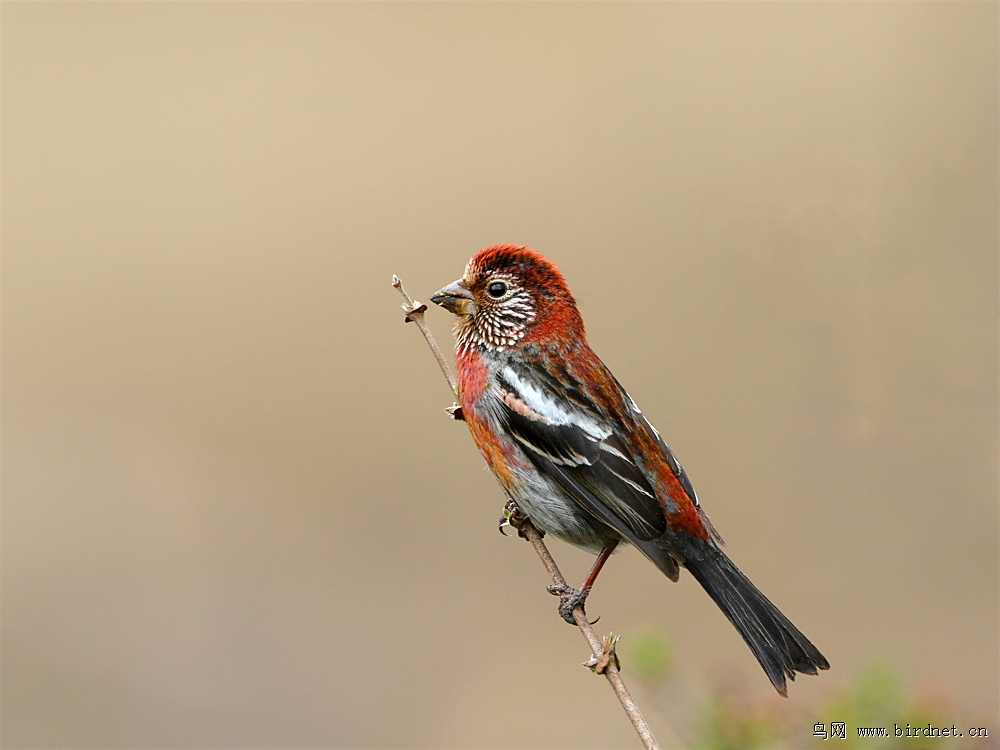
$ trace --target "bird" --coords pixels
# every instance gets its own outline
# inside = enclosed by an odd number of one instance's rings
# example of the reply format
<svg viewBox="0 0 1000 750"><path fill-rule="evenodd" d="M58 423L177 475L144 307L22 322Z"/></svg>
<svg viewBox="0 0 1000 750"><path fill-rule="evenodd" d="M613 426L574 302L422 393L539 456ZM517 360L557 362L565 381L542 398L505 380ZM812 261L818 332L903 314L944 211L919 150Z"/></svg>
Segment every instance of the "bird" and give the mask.
<svg viewBox="0 0 1000 750"><path fill-rule="evenodd" d="M478 449L509 498L537 529L598 556L580 588L559 588L561 617L574 625L573 608L583 607L601 569L619 545L631 544L676 583L682 567L689 571L738 631L779 694L787 697L787 681L799 673L814 675L830 667L826 658L733 563L721 548L724 543L702 507L686 471L650 421L588 344L581 314L560 270L539 252L522 245L500 244L482 248L468 261L462 277L438 290L430 300L456 316L454 331L458 406Z"/></svg>

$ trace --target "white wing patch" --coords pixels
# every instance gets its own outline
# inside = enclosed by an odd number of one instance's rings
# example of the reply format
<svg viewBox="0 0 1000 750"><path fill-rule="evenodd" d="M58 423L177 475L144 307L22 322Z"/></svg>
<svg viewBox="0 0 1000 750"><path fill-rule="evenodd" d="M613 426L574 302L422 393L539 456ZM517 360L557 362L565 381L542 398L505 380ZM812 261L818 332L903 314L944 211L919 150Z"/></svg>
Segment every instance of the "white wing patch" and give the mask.
<svg viewBox="0 0 1000 750"><path fill-rule="evenodd" d="M557 425L573 425L584 431L588 436L597 440L602 440L612 435L612 430L596 421L587 415L565 409L561 404L527 380L520 378L514 369L508 366L502 370L502 378L510 384L524 403L547 423Z"/></svg>

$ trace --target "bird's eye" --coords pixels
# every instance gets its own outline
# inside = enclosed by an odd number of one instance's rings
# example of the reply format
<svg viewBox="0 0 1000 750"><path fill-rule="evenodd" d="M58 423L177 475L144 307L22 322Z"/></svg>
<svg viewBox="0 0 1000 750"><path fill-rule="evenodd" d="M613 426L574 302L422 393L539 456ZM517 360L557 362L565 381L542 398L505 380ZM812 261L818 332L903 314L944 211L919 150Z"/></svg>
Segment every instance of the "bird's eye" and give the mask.
<svg viewBox="0 0 1000 750"><path fill-rule="evenodd" d="M495 281L488 286L487 290L489 295L494 298L502 298L507 291L507 285L503 282L499 281Z"/></svg>

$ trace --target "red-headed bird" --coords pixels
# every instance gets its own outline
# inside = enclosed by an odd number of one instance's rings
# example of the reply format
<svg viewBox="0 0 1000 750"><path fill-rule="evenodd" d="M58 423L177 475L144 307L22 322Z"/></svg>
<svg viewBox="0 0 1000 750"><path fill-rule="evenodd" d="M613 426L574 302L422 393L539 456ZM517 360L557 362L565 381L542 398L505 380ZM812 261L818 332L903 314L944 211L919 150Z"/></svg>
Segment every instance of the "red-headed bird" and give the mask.
<svg viewBox="0 0 1000 750"><path fill-rule="evenodd" d="M674 454L615 377L588 346L581 316L561 272L538 252L522 246L498 245L482 249L469 262L462 278L434 293L432 301L457 315L455 348L460 406L475 443L508 495L537 528L599 556L581 589L562 591L560 613L573 624L572 610L584 602L599 571L619 543L632 543L672 581L678 580L680 566L687 568L735 626L779 693L786 696L786 678L793 679L796 672L814 674L830 665L816 647L752 584L720 548L721 540L701 506L690 481Z"/></svg>

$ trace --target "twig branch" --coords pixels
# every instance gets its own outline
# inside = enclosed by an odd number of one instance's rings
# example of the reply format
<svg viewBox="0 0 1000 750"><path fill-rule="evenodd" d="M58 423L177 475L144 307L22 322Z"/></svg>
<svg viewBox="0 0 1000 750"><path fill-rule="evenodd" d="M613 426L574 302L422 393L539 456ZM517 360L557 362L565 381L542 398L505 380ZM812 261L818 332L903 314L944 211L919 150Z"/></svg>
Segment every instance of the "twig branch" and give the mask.
<svg viewBox="0 0 1000 750"><path fill-rule="evenodd" d="M596 673L604 665L603 673L610 684L642 742L646 750L658 750L659 746L649 727L631 696L621 676L616 657L609 659L605 665L599 657L613 654L615 640L612 635L605 643L597 636L587 618L582 606L578 606L573 611L574 620L590 645L597 661L594 669ZM520 528L535 550L556 586L565 586L566 582L537 529L529 521Z"/></svg>
<svg viewBox="0 0 1000 750"><path fill-rule="evenodd" d="M453 393L457 396L458 390L456 380L451 373L441 352L424 320L424 314L427 309L427 305L413 301L403 287L400 279L394 274L392 278L392 286L400 292L405 302L401 307L406 314L404 322L412 322L416 323L428 344L437 361L437 362Z"/></svg>
<svg viewBox="0 0 1000 750"><path fill-rule="evenodd" d="M603 641L596 634L587 618L582 606L577 606L572 613L576 623L591 647L594 657L586 664L598 674L603 674L611 685L623 708L641 740L646 750L660 750L657 741L628 691L621 676L614 650L617 638L611 634ZM425 305L413 301L405 291L399 278L393 274L392 286L400 292L406 302L401 306L406 314L406 322L416 322L426 340L453 392L458 395L457 385L433 337L424 320ZM566 587L566 581L546 546L539 531L528 520L518 526L518 532L531 543L555 586Z"/></svg>

